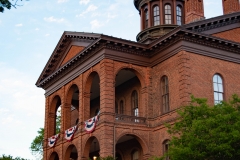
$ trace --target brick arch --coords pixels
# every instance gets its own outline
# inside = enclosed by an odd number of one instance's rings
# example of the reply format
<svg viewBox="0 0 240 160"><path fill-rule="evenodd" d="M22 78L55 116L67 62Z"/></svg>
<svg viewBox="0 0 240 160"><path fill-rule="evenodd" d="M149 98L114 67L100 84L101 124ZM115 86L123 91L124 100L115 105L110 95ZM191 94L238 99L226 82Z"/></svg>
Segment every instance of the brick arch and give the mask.
<svg viewBox="0 0 240 160"><path fill-rule="evenodd" d="M86 120L90 118L90 101L91 95L90 95L92 83L93 83L93 78L97 75L99 78L100 81L100 77L98 72L97 71L93 71L89 73L84 83L83 92L84 90L84 101L82 112L83 110L83 119L85 119Z"/></svg>
<svg viewBox="0 0 240 160"><path fill-rule="evenodd" d="M66 148L64 154L64 160L69 160L70 158L71 152L74 147L76 148L78 154L78 151L76 145L72 144L69 144ZM77 156L79 157L79 155ZM78 158L78 159L79 159L80 158Z"/></svg>
<svg viewBox="0 0 240 160"><path fill-rule="evenodd" d="M86 80L85 78L84 87L84 92L88 92L89 90L89 93L91 88L92 82L92 81L95 75L97 74L99 77L100 80L100 73L99 75L98 71L94 71L96 70L93 71L89 73L88 74Z"/></svg>
<svg viewBox="0 0 240 160"><path fill-rule="evenodd" d="M118 140L122 137L126 135L130 135L137 139L137 140L140 144L142 148L143 154L144 155L148 153L148 146L144 139L140 137L142 136L135 133L127 132L123 132L125 133L121 133L118 137L117 135L116 142L118 142Z"/></svg>
<svg viewBox="0 0 240 160"><path fill-rule="evenodd" d="M60 102L60 106L62 103L62 101L60 96L59 95L55 95L52 99L49 106L48 121L48 125L47 123L48 129L48 131L47 136L49 137L55 134L56 126L56 113L58 108L57 104L58 106L59 100Z"/></svg>
<svg viewBox="0 0 240 160"><path fill-rule="evenodd" d="M131 68L126 66L123 66L119 68L115 71L114 75L115 79L114 77L114 81L116 84L116 76L120 71L124 69L128 69L134 73L138 78L140 82L141 87L143 88L147 85L146 84L144 80L144 76L145 77L143 72L140 70L134 67Z"/></svg>
<svg viewBox="0 0 240 160"><path fill-rule="evenodd" d="M65 116L64 121L64 130L65 130L71 127L71 119L72 121L71 112L71 107L72 101L71 103L72 97L74 93L75 88L77 88L80 93L80 90L77 84L73 83L72 85L68 87L66 92L66 96L63 112L64 117L63 115L64 118ZM79 101L79 96L78 99ZM79 108L78 111L79 113Z"/></svg>
<svg viewBox="0 0 240 160"><path fill-rule="evenodd" d="M97 137L96 135L94 136L89 137L86 141L85 139L85 143L84 141L83 145L84 143L83 147L84 145L83 153L82 157L87 158L89 157L89 153L91 145L91 144L95 138L96 138L99 144L100 150L101 148L99 138L100 137Z"/></svg>
<svg viewBox="0 0 240 160"><path fill-rule="evenodd" d="M58 157L59 160L59 156L58 155L60 155L56 152L58 151L52 151L50 155L49 153L48 160L55 160L56 156L55 158L56 154Z"/></svg>

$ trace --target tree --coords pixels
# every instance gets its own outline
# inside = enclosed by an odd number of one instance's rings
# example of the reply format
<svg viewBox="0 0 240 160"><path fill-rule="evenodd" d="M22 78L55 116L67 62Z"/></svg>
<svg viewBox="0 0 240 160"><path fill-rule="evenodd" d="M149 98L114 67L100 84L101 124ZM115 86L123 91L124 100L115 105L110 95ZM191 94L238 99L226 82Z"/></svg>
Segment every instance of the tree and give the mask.
<svg viewBox="0 0 240 160"><path fill-rule="evenodd" d="M43 155L43 150L44 134L44 128L40 128L37 132L38 132L38 134L34 139L31 144L30 149L33 155L41 159ZM61 107L58 107L56 118L56 134L60 133L61 125Z"/></svg>
<svg viewBox="0 0 240 160"><path fill-rule="evenodd" d="M12 0L13 3L12 3L8 0L0 0L0 12L4 12L4 9L11 9L11 7L17 8L15 7L20 6L22 5L19 5L18 2L17 4L18 0Z"/></svg>
<svg viewBox="0 0 240 160"><path fill-rule="evenodd" d="M237 95L233 95L232 98L229 102L222 102L213 106L209 106L206 99L201 99L192 97L190 105L182 107L179 112L180 117L177 122L172 125L168 124L168 131L172 137L168 153L164 156L170 156L170 160L222 160L220 159L229 160L233 160L240 159L240 99Z"/></svg>
<svg viewBox="0 0 240 160"><path fill-rule="evenodd" d="M0 160L28 160L23 158L18 157L14 158L10 155L7 155L3 154L0 158Z"/></svg>
<svg viewBox="0 0 240 160"><path fill-rule="evenodd" d="M40 128L37 132L38 132L38 134L34 139L31 144L30 149L33 155L35 155L37 157L42 157L43 152L43 148L44 132L44 128Z"/></svg>

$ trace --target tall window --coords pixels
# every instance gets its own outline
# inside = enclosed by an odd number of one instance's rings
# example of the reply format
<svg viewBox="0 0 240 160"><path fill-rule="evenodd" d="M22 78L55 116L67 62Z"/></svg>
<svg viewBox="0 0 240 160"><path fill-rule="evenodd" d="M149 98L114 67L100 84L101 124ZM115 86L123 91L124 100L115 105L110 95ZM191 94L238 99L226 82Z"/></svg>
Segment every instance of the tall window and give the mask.
<svg viewBox="0 0 240 160"><path fill-rule="evenodd" d="M132 102L132 106L133 114L134 116L138 116L138 95L136 90L135 89L132 93L132 98L131 96Z"/></svg>
<svg viewBox="0 0 240 160"><path fill-rule="evenodd" d="M214 103L216 104L222 101L223 101L223 92L224 94L223 89L223 81L220 75L219 74L215 74L213 77L214 94Z"/></svg>
<svg viewBox="0 0 240 160"><path fill-rule="evenodd" d="M154 6L153 11L154 18L153 16L154 20L154 26L161 24L160 23L159 11L159 7L158 6Z"/></svg>
<svg viewBox="0 0 240 160"><path fill-rule="evenodd" d="M165 7L165 24L171 24L172 23L171 16L171 5L170 4L166 4Z"/></svg>
<svg viewBox="0 0 240 160"><path fill-rule="evenodd" d="M181 6L178 5L176 8L176 11L177 15L176 13L177 17L177 25L182 25L182 10Z"/></svg>
<svg viewBox="0 0 240 160"><path fill-rule="evenodd" d="M120 114L123 114L124 112L124 103L122 99L120 102Z"/></svg>
<svg viewBox="0 0 240 160"><path fill-rule="evenodd" d="M145 28L148 28L148 21L149 17L148 14L148 10L146 8L144 12L145 14Z"/></svg>
<svg viewBox="0 0 240 160"><path fill-rule="evenodd" d="M169 140L165 140L163 143L163 152L164 154L168 152L169 148L169 143L170 141ZM170 160L169 156L168 156L164 159L166 160Z"/></svg>
<svg viewBox="0 0 240 160"><path fill-rule="evenodd" d="M162 96L162 108L163 106L162 110L164 114L165 113L169 111L169 93L168 80L167 76L163 76L161 80Z"/></svg>

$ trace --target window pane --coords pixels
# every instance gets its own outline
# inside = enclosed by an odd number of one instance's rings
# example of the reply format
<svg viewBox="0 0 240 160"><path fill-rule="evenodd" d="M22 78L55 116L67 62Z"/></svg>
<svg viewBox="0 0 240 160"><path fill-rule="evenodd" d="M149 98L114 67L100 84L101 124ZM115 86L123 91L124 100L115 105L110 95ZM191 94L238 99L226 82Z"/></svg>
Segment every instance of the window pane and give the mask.
<svg viewBox="0 0 240 160"><path fill-rule="evenodd" d="M218 91L218 87L217 83L214 83L214 91Z"/></svg>
<svg viewBox="0 0 240 160"><path fill-rule="evenodd" d="M216 92L214 92L214 100L218 100L217 101L219 100L218 96L218 93Z"/></svg>
<svg viewBox="0 0 240 160"><path fill-rule="evenodd" d="M219 97L218 101L219 99L219 101L223 101L223 94L222 93L218 93Z"/></svg>
<svg viewBox="0 0 240 160"><path fill-rule="evenodd" d="M222 85L222 79L218 74L217 78L218 76L218 83L221 83Z"/></svg>
<svg viewBox="0 0 240 160"><path fill-rule="evenodd" d="M223 88L222 84L218 84L218 88L219 90L218 91L223 93Z"/></svg>
<svg viewBox="0 0 240 160"><path fill-rule="evenodd" d="M217 75L214 75L213 80L214 83L217 83Z"/></svg>

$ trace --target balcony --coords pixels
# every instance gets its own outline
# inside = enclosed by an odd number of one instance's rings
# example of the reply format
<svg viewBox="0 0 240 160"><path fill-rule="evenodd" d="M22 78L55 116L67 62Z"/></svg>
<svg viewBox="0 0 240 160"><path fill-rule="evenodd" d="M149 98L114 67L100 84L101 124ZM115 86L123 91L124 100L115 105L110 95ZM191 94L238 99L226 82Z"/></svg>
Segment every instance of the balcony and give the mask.
<svg viewBox="0 0 240 160"><path fill-rule="evenodd" d="M127 122L134 123L145 124L146 122L146 118L144 117L140 117L140 115L144 115L139 112L135 112L135 114L131 113L132 112L126 113L128 112L123 112L123 114L115 113L116 114L115 117L115 121L120 122Z"/></svg>

